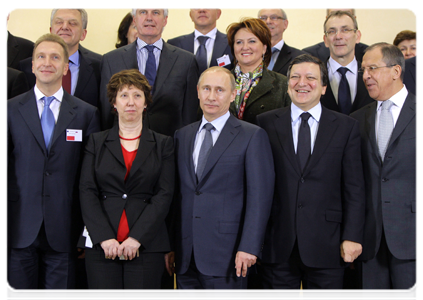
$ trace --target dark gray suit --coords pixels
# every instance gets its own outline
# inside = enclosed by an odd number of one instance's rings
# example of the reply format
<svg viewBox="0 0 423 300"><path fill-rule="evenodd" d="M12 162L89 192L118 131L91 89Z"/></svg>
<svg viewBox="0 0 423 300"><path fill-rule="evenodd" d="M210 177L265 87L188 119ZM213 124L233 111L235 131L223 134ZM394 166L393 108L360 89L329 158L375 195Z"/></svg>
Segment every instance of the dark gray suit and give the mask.
<svg viewBox="0 0 423 300"><path fill-rule="evenodd" d="M307 53L303 51L293 47L291 47L285 43L284 44L280 52L272 70L272 71L277 72L286 76L287 76L288 67L289 67L291 61L298 56L302 54L303 54Z"/></svg>

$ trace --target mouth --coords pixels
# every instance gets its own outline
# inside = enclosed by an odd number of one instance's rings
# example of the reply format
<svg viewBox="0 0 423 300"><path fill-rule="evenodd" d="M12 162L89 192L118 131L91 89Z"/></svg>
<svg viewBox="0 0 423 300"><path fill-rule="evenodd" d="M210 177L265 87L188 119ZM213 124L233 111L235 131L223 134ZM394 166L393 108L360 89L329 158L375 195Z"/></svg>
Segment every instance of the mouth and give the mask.
<svg viewBox="0 0 423 300"><path fill-rule="evenodd" d="M294 90L298 93L310 93L310 91L306 90Z"/></svg>

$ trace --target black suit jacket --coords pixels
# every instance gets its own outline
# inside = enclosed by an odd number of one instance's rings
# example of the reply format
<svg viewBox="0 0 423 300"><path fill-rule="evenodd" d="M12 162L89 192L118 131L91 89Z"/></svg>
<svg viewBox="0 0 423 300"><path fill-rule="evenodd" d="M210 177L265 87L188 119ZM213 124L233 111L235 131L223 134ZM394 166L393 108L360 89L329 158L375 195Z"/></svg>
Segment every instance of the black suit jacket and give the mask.
<svg viewBox="0 0 423 300"><path fill-rule="evenodd" d="M280 73L286 76L287 76L288 67L289 67L291 61L298 56L302 54L303 54L307 53L303 51L293 47L291 47L285 43L284 44L280 52L272 70L272 71Z"/></svg>
<svg viewBox="0 0 423 300"><path fill-rule="evenodd" d="M416 95L416 57L412 57L412 58L407 59L406 58L405 63L404 84L406 85L408 91L415 95Z"/></svg>
<svg viewBox="0 0 423 300"><path fill-rule="evenodd" d="M77 97L94 106L98 107L100 80L100 71L101 55L93 52L79 45L80 63L78 80L75 91L73 96ZM20 68L26 75L29 86L32 87L35 85L36 79L32 71L32 57L20 61Z"/></svg>
<svg viewBox="0 0 423 300"><path fill-rule="evenodd" d="M23 38L13 36L10 32L8 32L7 49L7 66L15 69L20 70L19 63L20 61L29 57L32 57L34 44L33 42Z"/></svg>
<svg viewBox="0 0 423 300"><path fill-rule="evenodd" d="M7 70L7 99L10 99L25 92L29 89L27 81L24 73L18 70L8 67Z"/></svg>
<svg viewBox="0 0 423 300"><path fill-rule="evenodd" d="M175 130L195 121L197 117L197 111L199 104L196 87L199 76L197 62L193 54L164 42L156 77L155 84L153 88L153 103L148 107L144 125L155 131L169 136L173 136ZM114 122L114 116L111 112L111 106L107 97L107 85L112 75L120 71L128 69L138 69L137 52L137 42L114 50L104 55L102 61L101 75L100 100L102 124L103 129L107 129L112 127Z"/></svg>
<svg viewBox="0 0 423 300"><path fill-rule="evenodd" d="M302 50L318 58L322 61L324 62L325 61L329 58L330 54L330 49L325 46L324 42L320 42L320 43L307 47L303 49ZM368 45L362 43L358 43L355 47L355 55L358 61L362 61L364 53Z"/></svg>
<svg viewBox="0 0 423 300"><path fill-rule="evenodd" d="M7 101L8 117L8 227L9 246L13 248L25 248L32 244L37 236L43 222L49 244L57 252L71 252L76 250L77 240L82 230L82 222L78 198L78 186L80 170L80 161L83 153L84 143L90 134L99 130L99 117L97 109L81 100L68 94L64 93L57 122L55 126L49 152L47 153L34 92L32 90ZM66 141L67 129L77 129L82 130L83 142Z"/></svg>
<svg viewBox="0 0 423 300"><path fill-rule="evenodd" d="M373 259L379 250L382 233L384 231L387 244L390 251L395 258L405 260L416 259L416 116L416 99L414 95L409 93L405 101L390 139L383 164L380 158L375 131L375 120L377 105L376 101L355 112L351 116L359 121L361 140L361 152L363 160L363 167L366 186L366 219L364 231L363 253L358 259L365 260Z"/></svg>
<svg viewBox="0 0 423 300"><path fill-rule="evenodd" d="M357 93L355 98L352 104L350 113L351 113L363 107L364 106L374 102L374 100L370 97L364 82L361 74L357 74ZM321 97L321 101L322 105L329 109L340 112L338 104L334 96L330 83L329 82L325 94ZM357 60L358 66L358 70L361 66L361 62Z"/></svg>
<svg viewBox="0 0 423 300"><path fill-rule="evenodd" d="M262 261L270 263L287 263L297 239L302 262L308 267L321 268L338 268L344 265L340 252L340 245L345 239L362 244L365 210L364 183L360 152L360 139L358 122L349 117L322 107L322 111L317 134L312 154L302 173L295 153L293 141L291 119L291 106L265 113L258 116L258 125L265 129L269 136L275 163L276 181L273 205L264 243Z"/></svg>
<svg viewBox="0 0 423 300"><path fill-rule="evenodd" d="M219 31L216 32L216 37L213 49L212 57L210 63L210 67L214 66L218 66L217 59L221 57L226 54L230 56L229 57L231 62L232 63L225 66L224 67L230 70L233 68L233 58L230 47L229 47L226 34L224 34ZM195 36L194 31L193 33L181 36L168 40L168 43L175 46L190 52L194 54L194 42Z"/></svg>
<svg viewBox="0 0 423 300"><path fill-rule="evenodd" d="M153 132L144 126L142 130L138 151L131 168L130 173L126 181L124 180L127 169L124 161L119 135L119 129L117 123L112 129L92 134L86 146L82 168L80 184L80 199L83 218L92 241L95 246L105 240L116 239L119 222L124 208L125 209L130 230L129 236L139 241L146 252L165 252L170 251L169 240L165 220L173 196L174 182L174 168L173 139Z"/></svg>

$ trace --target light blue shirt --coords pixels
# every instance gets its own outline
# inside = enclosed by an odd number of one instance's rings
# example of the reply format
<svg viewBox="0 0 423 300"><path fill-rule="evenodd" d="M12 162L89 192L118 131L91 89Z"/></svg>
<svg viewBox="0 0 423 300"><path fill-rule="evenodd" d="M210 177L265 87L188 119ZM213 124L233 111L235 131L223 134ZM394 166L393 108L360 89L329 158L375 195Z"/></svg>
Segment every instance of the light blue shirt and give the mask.
<svg viewBox="0 0 423 300"><path fill-rule="evenodd" d="M74 95L76 88L79 76L79 70L80 64L79 59L80 55L79 54L79 50L69 57L69 66L71 73L71 95Z"/></svg>
<svg viewBox="0 0 423 300"><path fill-rule="evenodd" d="M146 62L147 62L148 54L148 49L144 48L147 44L143 41L141 39L137 38L137 55L138 67L139 71L143 74L145 74ZM155 47L153 52L155 56L156 66L156 71L158 67L160 59L161 52L163 48L163 41L160 37L160 39L154 43L153 44Z"/></svg>
<svg viewBox="0 0 423 300"><path fill-rule="evenodd" d="M203 115L201 124L199 126L195 140L194 147L193 157L195 172L197 168L197 167L199 152L205 136L206 129L202 127L207 123L211 123L214 127L215 128L211 130L211 133L213 141L213 146L214 146L222 130L230 116L229 110L227 113L216 119L211 122L208 122Z"/></svg>
<svg viewBox="0 0 423 300"><path fill-rule="evenodd" d="M310 128L311 144L311 154L313 151L315 140L317 135L322 109L320 101L319 103L308 111L312 116L307 120ZM298 136L300 125L302 120L300 116L304 111L296 106L294 103L291 103L291 120L294 148L297 153Z"/></svg>

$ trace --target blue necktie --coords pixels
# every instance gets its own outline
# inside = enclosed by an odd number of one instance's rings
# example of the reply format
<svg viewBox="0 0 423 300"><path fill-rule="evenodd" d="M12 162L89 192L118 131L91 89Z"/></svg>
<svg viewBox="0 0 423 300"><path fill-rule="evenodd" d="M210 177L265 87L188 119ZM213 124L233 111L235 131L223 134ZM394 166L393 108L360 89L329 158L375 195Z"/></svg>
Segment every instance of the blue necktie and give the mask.
<svg viewBox="0 0 423 300"><path fill-rule="evenodd" d="M338 94L338 105L341 113L349 115L351 110L351 98L350 87L348 81L346 77L346 72L350 70L349 69L344 67L340 67L337 71L341 74L341 80L339 85Z"/></svg>
<svg viewBox="0 0 423 300"><path fill-rule="evenodd" d="M274 65L276 60L277 53L279 50L278 48L274 47L272 47L272 55L270 63L269 62L268 70L273 70Z"/></svg>
<svg viewBox="0 0 423 300"><path fill-rule="evenodd" d="M47 150L49 147L51 138L54 130L55 124L55 119L52 111L49 106L55 98L56 97L53 96L49 97L43 97L44 101L44 108L41 117L41 124L45 142Z"/></svg>
<svg viewBox="0 0 423 300"><path fill-rule="evenodd" d="M205 134L204 139L201 146L198 159L197 168L196 175L197 173L197 179L200 180L203 172L209 155L213 146L213 142L212 138L211 131L215 127L210 123L206 123L203 128L207 129L206 130Z"/></svg>
<svg viewBox="0 0 423 300"><path fill-rule="evenodd" d="M200 74L205 70L207 69L207 51L205 45L206 41L210 38L206 36L199 36L197 38L200 44L197 50L196 57L199 68Z"/></svg>
<svg viewBox="0 0 423 300"><path fill-rule="evenodd" d="M297 151L297 157L299 161L301 169L301 171L304 171L304 169L309 158L311 153L311 137L310 128L308 123L308 119L311 117L311 113L305 112L300 115L302 121L300 125L298 136Z"/></svg>
<svg viewBox="0 0 423 300"><path fill-rule="evenodd" d="M145 47L148 51L148 56L146 64L145 73L145 75L148 81L151 86L153 92L153 87L155 82L156 74L157 73L155 56L153 52L155 47L154 45L146 45Z"/></svg>

